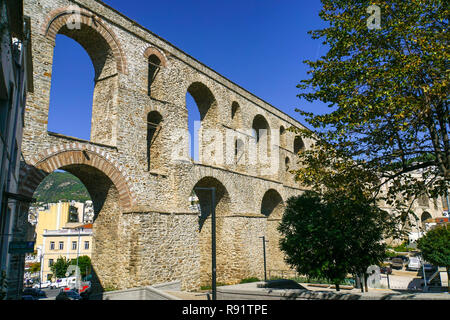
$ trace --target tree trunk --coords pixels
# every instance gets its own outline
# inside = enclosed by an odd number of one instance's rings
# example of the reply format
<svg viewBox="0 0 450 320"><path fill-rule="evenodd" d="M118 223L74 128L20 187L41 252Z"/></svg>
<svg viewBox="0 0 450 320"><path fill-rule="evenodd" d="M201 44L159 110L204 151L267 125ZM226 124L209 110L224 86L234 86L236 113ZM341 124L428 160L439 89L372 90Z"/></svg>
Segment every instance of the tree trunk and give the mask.
<svg viewBox="0 0 450 320"><path fill-rule="evenodd" d="M364 279L364 275L363 273L359 275L361 276L359 277L360 281L361 292L364 293L364 281L365 283Z"/></svg>
<svg viewBox="0 0 450 320"><path fill-rule="evenodd" d="M364 275L364 283L365 291L368 292L368 288L367 281L368 279L366 275Z"/></svg>
<svg viewBox="0 0 450 320"><path fill-rule="evenodd" d="M340 290L339 283L337 283L335 284L336 290L338 293Z"/></svg>

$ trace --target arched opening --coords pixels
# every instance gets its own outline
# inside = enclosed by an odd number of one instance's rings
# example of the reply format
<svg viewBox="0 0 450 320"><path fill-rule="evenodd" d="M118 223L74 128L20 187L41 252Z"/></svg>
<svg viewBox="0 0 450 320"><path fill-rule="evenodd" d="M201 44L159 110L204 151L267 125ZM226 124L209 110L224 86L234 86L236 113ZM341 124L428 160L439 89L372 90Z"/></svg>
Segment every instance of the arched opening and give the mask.
<svg viewBox="0 0 450 320"><path fill-rule="evenodd" d="M87 140L110 145L115 145L117 136L116 127L117 123L116 100L118 89L117 64L115 54L106 39L94 28L81 23L80 28L70 28L66 25L61 26L56 37L55 58L52 74L56 75L52 80L51 107L55 115L48 120L52 122L47 129L62 129L65 133L65 127L71 128L69 123L81 115L83 119L90 119L90 137L87 137L88 125L83 123L81 132L77 125L70 133L74 136L81 136ZM62 35L67 37L78 43L88 55L94 68L93 77L93 86L86 87L91 80L86 82L86 74L91 73L85 69L78 69L80 65L73 66L71 62L75 60L87 61L85 55L79 53L80 49ZM62 65L70 67L70 69L63 69ZM89 110L92 110L92 116L89 115ZM78 83L84 83L76 86L72 86ZM64 109L63 113L59 112Z"/></svg>
<svg viewBox="0 0 450 320"><path fill-rule="evenodd" d="M87 256L91 258L91 252L93 244L91 228L84 230L77 240L77 227L87 225L94 222L94 211L92 205L92 200L86 188L78 178L66 171L57 170L46 177L36 189L33 195L37 202L29 208L29 214L35 222L35 259L40 262L40 270L31 274L30 279L45 281L49 280L56 281L57 275L51 267L62 257L72 262L79 256ZM84 277L89 274L93 267L89 266L89 270L81 270Z"/></svg>
<svg viewBox="0 0 450 320"><path fill-rule="evenodd" d="M235 100L232 104L231 109L231 113L232 125L234 129L240 128L242 125L242 118L241 109L239 105Z"/></svg>
<svg viewBox="0 0 450 320"><path fill-rule="evenodd" d="M296 136L294 139L294 143L293 148L294 153L297 154L305 149L305 146L303 141L301 137L300 136Z"/></svg>
<svg viewBox="0 0 450 320"><path fill-rule="evenodd" d="M283 212L284 208L284 204L283 200L281 196L276 190L272 189L269 189L264 195L261 205L261 214L274 219L281 219Z"/></svg>
<svg viewBox="0 0 450 320"><path fill-rule="evenodd" d="M55 241L52 249L50 245L44 247L44 256L58 255L72 251L72 254L77 255L80 243L74 245L81 226L81 232L85 233L86 229L91 229L91 239L88 244L83 241L84 248L91 250L92 272L92 283L94 292L98 292L108 287L124 288L128 286L126 258L124 254L127 250L127 243L120 238L120 221L122 214L122 210L129 209L132 202L127 184L117 169L104 158L88 150L79 151L68 151L55 154L31 166L27 166L23 170L20 194L31 196L36 190L49 188L44 178L55 171L58 175L62 170L76 177L79 182L84 186L79 188L87 190L90 200L84 203L89 212L85 215L81 215L81 209L71 203L66 205L58 204L53 218L45 219L44 215L38 219L46 223L53 222L43 229L56 229L47 235L67 239ZM62 190L67 181L57 182L58 190ZM61 215L64 206L68 211ZM71 195L64 195L65 198L71 198ZM88 227L85 223L93 225Z"/></svg>
<svg viewBox="0 0 450 320"><path fill-rule="evenodd" d="M285 263L283 254L279 248L280 235L277 229L283 215L285 206L284 202L280 194L275 189L270 189L265 193L261 202L261 214L267 217L266 238L268 240L267 247L267 252L268 270L287 270L288 268Z"/></svg>
<svg viewBox="0 0 450 320"><path fill-rule="evenodd" d="M432 219L432 215L429 212L425 211L424 211L421 216L421 222L423 231L424 230L426 230L426 222L428 219Z"/></svg>
<svg viewBox="0 0 450 320"><path fill-rule="evenodd" d="M287 157L285 159L285 170L288 174L289 173L290 167L290 159L291 158Z"/></svg>
<svg viewBox="0 0 450 320"><path fill-rule="evenodd" d="M154 54L153 54L149 56L148 61L148 95L151 96L152 88L152 86L160 70L161 66L161 60Z"/></svg>
<svg viewBox="0 0 450 320"><path fill-rule="evenodd" d="M253 120L252 127L253 131L253 135L256 140L257 144L258 143L262 140L267 138L270 133L270 128L268 123L266 119L261 115L257 115Z"/></svg>
<svg viewBox="0 0 450 320"><path fill-rule="evenodd" d="M224 185L219 181L212 177L205 177L196 183L193 189L194 196L198 199L199 209L199 229L200 263L200 281L202 286L207 285L211 285L212 268L212 264L211 260L212 256L211 237L211 216L213 205L215 209L216 219L216 273L218 282L228 283L232 281L236 278L236 270L232 269L234 264L230 256L230 252L235 252L239 257L239 249L233 239L228 233L230 225L227 221L227 217L230 213L230 196ZM211 190L206 188L215 188L215 192ZM214 192L215 204L212 198Z"/></svg>
<svg viewBox="0 0 450 320"><path fill-rule="evenodd" d="M257 162L257 167L261 168L266 167L270 167L271 163L270 162L271 149L270 140L270 128L268 122L262 115L258 115L254 117L252 124L252 133L254 140L256 144Z"/></svg>
<svg viewBox="0 0 450 320"><path fill-rule="evenodd" d="M214 142L208 141L203 141L202 132L203 129L209 129L217 127L217 103L211 91L203 84L199 82L194 82L188 87L186 97L186 105L188 112L188 129L191 136L191 140L189 146L191 158L195 161L201 161L202 158L200 153L205 144Z"/></svg>
<svg viewBox="0 0 450 320"><path fill-rule="evenodd" d="M55 45L52 70L52 78L50 94L50 102L48 116L48 131L79 138L86 140L91 140L92 99L94 91L94 80L95 72L90 57L81 45L69 37L62 35L57 35L55 41ZM77 61L76 65L73 61Z"/></svg>
<svg viewBox="0 0 450 320"><path fill-rule="evenodd" d="M161 167L160 158L163 146L162 139L163 141L161 132L163 119L160 113L156 111L153 111L148 114L147 119L147 170L150 171L150 170L157 169Z"/></svg>
<svg viewBox="0 0 450 320"><path fill-rule="evenodd" d="M286 131L284 127L285 126L280 126L279 135L280 133L280 145L282 148L286 148Z"/></svg>

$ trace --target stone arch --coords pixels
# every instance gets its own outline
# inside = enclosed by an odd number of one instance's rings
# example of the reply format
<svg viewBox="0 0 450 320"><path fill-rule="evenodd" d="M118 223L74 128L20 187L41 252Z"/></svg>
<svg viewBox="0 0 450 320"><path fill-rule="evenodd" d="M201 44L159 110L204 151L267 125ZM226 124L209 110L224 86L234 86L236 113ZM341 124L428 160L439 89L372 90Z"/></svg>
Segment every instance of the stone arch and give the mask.
<svg viewBox="0 0 450 320"><path fill-rule="evenodd" d="M258 174L264 175L264 171L271 168L271 156L272 152L271 147L271 132L269 123L265 117L261 114L257 114L253 119L252 124L252 131L254 148L250 148L255 151L257 155L252 155L251 158L253 158L256 163L255 169L257 170Z"/></svg>
<svg viewBox="0 0 450 320"><path fill-rule="evenodd" d="M241 128L242 126L242 111L240 106L238 102L234 101L233 100L231 107L231 117L232 125L234 129Z"/></svg>
<svg viewBox="0 0 450 320"><path fill-rule="evenodd" d="M103 152L98 152L89 147L79 146L74 148L69 146L63 146L59 149L55 147L46 151L35 157L27 164L22 165L20 174L21 180L19 193L25 196L31 197L38 186L46 176L58 169L65 169L69 167L82 166L94 168L108 177L117 189L120 204L123 210L129 210L135 205L135 199L126 179L122 173L123 169L116 163L110 160L108 155ZM67 171L71 172L70 167Z"/></svg>
<svg viewBox="0 0 450 320"><path fill-rule="evenodd" d="M111 49L117 64L117 71L127 75L128 72L126 59L118 39L114 32L109 28L105 22L93 13L85 9L77 7L69 7L65 8L59 8L51 11L47 18L42 25L42 34L44 34L46 38L52 41L55 41L56 36L66 25L72 21L81 25L84 25L96 31L108 44Z"/></svg>
<svg viewBox="0 0 450 320"><path fill-rule="evenodd" d="M431 214L427 211L423 211L420 217L421 225L424 230L425 228L425 224L428 219L432 219L433 218Z"/></svg>
<svg viewBox="0 0 450 320"><path fill-rule="evenodd" d="M89 56L93 65L95 73L92 106L91 131L90 140L94 142L109 145L116 145L118 138L118 115L119 73L126 74L127 72L126 60L121 48L119 41L111 29L101 19L85 9L81 9L77 7L69 7L65 8L60 8L52 11L42 27L42 31L46 38L55 44L56 35L61 34L70 38L78 43L82 46ZM49 76L53 72L51 64L49 71Z"/></svg>
<svg viewBox="0 0 450 320"><path fill-rule="evenodd" d="M161 66L166 67L167 67L167 60L164 54L159 50L153 47L149 47L147 48L146 48L143 54L146 60L147 60L153 55L157 57L159 59Z"/></svg>
<svg viewBox="0 0 450 320"><path fill-rule="evenodd" d="M279 247L280 234L277 228L281 220L284 210L285 205L282 197L278 191L274 189L270 189L265 192L261 202L261 214L267 217L266 230L266 238L268 241L267 247L268 265L268 270L285 270L289 269L284 262L284 256Z"/></svg>
<svg viewBox="0 0 450 320"><path fill-rule="evenodd" d="M147 75L147 84L146 82L147 90L147 94L151 97L155 97L153 98L159 97L160 92L162 85L161 77L160 74L163 68L165 68L167 64L167 60L163 54L157 49L152 47L148 47L143 54L146 59L147 69L148 70Z"/></svg>
<svg viewBox="0 0 450 320"><path fill-rule="evenodd" d="M270 134L270 127L269 123L263 115L259 114L258 114L253 118L252 127L252 128L254 132L254 136L256 139L257 143L262 139L264 135L268 137Z"/></svg>
<svg viewBox="0 0 450 320"><path fill-rule="evenodd" d="M298 134L296 137L295 135L293 146L293 151L296 155L297 154L305 149L305 145L303 140L300 135L299 137Z"/></svg>
<svg viewBox="0 0 450 320"><path fill-rule="evenodd" d="M217 117L217 102L215 97L210 89L204 84L201 82L197 81L192 83L187 87L187 92L192 96L196 103L199 110L200 115L200 119L202 123L207 123L211 122L210 126L213 125Z"/></svg>
<svg viewBox="0 0 450 320"><path fill-rule="evenodd" d="M279 144L282 148L286 148L286 130L284 126L282 125L281 124L279 131L279 137L280 141Z"/></svg>
<svg viewBox="0 0 450 320"><path fill-rule="evenodd" d="M28 164L23 164L19 193L31 197L38 186L47 175L59 169L65 170L80 179L88 191L94 206L93 240L92 253L93 277L92 284L94 292L99 292L103 288L111 286L120 287L126 287L128 279L126 270L127 266L123 261L128 244L121 236L121 220L124 212L131 211L135 208L135 199L132 191L129 187L129 182L123 173L125 169L113 160L107 152L91 145L82 145L78 143L56 146L43 152L30 160Z"/></svg>
<svg viewBox="0 0 450 320"><path fill-rule="evenodd" d="M215 141L221 137L216 135L217 132L209 130L218 128L218 116L219 114L217 101L211 90L202 82L196 81L189 85L185 94L186 102L186 107L188 111L188 127L191 132L192 136L193 155L193 159L195 159L197 150L194 149L196 145L198 148L198 161L202 163L214 164L222 161L217 153L216 146L223 141ZM187 102L188 94L192 97L195 102L198 111L198 115L194 107L189 110L187 107ZM196 125L196 121L200 121L200 126Z"/></svg>
<svg viewBox="0 0 450 320"><path fill-rule="evenodd" d="M216 231L216 267L217 281L229 283L235 281L236 275L236 262L230 252L232 252L239 256L240 247L233 234L233 226L229 217L231 206L230 196L225 186L217 179L211 176L207 176L200 179L195 185L192 190L197 199L200 211L199 218L199 240L200 262L200 281L201 285L207 285L211 283L211 277L212 273L211 266L211 234L212 230L211 221L211 216L212 208L215 207L216 219L215 227ZM197 188L211 188L215 188L215 203L212 202L212 191Z"/></svg>
<svg viewBox="0 0 450 320"><path fill-rule="evenodd" d="M282 216L284 208L284 203L283 199L278 191L274 189L268 189L264 194L261 203L260 213L267 217L274 219L280 219Z"/></svg>
<svg viewBox="0 0 450 320"><path fill-rule="evenodd" d="M290 159L287 155L285 158L285 171L289 173L290 167L291 163L290 165Z"/></svg>

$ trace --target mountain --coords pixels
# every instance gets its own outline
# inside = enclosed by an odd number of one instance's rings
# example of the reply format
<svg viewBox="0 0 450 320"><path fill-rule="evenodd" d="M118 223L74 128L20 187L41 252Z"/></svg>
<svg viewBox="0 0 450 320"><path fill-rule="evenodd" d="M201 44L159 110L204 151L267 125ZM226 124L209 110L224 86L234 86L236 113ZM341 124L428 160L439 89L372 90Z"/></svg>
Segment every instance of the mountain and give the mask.
<svg viewBox="0 0 450 320"><path fill-rule="evenodd" d="M53 172L43 180L36 190L33 197L36 198L37 202L50 203L54 203L60 200L64 200L68 201L73 200L82 202L90 200L90 196L86 188L78 178L67 172Z"/></svg>

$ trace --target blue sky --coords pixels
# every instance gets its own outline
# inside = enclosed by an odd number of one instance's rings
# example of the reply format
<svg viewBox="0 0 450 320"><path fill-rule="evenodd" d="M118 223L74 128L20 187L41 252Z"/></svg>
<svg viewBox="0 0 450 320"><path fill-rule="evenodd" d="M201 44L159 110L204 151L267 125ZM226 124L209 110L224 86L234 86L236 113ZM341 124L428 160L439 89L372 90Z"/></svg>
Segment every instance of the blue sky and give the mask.
<svg viewBox="0 0 450 320"><path fill-rule="evenodd" d="M296 87L300 80L307 78L307 67L302 61L308 59L315 60L326 52L320 40L313 40L306 32L326 26L318 15L322 5L319 0L248 0L240 1L196 0L149 1L135 0L105 0L104 2L145 27L237 84L296 119L304 123L295 108L317 113L327 112L323 103L310 103L300 100L296 95L300 92ZM58 34L55 49L48 130L84 139L89 139L94 72L88 55L77 42ZM188 109L196 110L192 100L187 98Z"/></svg>

